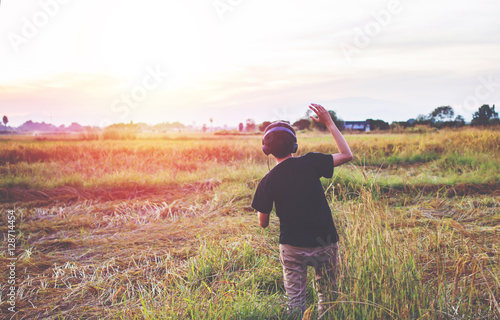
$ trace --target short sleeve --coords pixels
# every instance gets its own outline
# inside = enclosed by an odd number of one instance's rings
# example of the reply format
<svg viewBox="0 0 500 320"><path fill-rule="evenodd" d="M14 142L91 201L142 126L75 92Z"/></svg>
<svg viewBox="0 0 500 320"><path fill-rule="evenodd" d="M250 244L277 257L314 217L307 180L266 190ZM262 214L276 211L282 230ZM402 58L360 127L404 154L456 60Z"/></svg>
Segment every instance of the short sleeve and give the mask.
<svg viewBox="0 0 500 320"><path fill-rule="evenodd" d="M272 196L269 191L268 181L266 175L260 182L256 190L251 206L256 210L262 213L266 213L267 214L271 213L273 206L273 201Z"/></svg>
<svg viewBox="0 0 500 320"><path fill-rule="evenodd" d="M317 170L318 177L331 178L332 178L334 168L333 157L331 154L315 153L309 153L305 156L307 156Z"/></svg>

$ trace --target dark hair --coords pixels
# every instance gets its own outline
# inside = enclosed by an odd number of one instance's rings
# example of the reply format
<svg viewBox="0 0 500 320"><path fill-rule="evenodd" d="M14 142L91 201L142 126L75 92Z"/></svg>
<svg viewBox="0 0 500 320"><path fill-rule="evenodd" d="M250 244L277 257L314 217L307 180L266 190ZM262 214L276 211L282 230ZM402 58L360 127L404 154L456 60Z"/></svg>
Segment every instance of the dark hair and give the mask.
<svg viewBox="0 0 500 320"><path fill-rule="evenodd" d="M278 158L283 158L294 152L294 147L297 141L295 131L292 126L287 123L282 121L278 121L271 124L266 128L262 143L269 150L271 154ZM286 128L291 131L293 135L287 131L273 131L267 134L271 129L278 127L282 127Z"/></svg>

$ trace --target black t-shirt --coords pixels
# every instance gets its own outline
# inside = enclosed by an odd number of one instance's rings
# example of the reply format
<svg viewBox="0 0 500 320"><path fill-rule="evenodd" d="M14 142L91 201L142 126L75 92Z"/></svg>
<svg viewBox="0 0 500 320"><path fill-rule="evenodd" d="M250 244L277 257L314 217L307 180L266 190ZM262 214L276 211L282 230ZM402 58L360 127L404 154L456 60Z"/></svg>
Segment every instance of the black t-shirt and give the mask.
<svg viewBox="0 0 500 320"><path fill-rule="evenodd" d="M333 174L333 160L331 154L309 153L303 156L288 158L273 168L260 182L255 193L252 206L256 210L263 213L271 213L274 203L277 215L280 220L280 243L301 247L315 247L328 245L338 241L338 235L333 221L331 212L320 181L320 177L331 178Z"/></svg>

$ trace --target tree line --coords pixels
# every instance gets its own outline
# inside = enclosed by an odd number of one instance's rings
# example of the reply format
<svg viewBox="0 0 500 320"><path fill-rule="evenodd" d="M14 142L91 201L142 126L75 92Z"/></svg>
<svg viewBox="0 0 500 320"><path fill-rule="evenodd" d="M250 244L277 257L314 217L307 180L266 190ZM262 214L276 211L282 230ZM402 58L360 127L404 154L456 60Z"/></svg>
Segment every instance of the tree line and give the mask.
<svg viewBox="0 0 500 320"><path fill-rule="evenodd" d="M433 127L438 129L448 127L462 127L467 125L463 117L460 115L455 116L455 112L451 106L443 106L435 108L429 115L420 115L415 119L410 119L406 121L395 121L390 124L384 120L378 119L367 119L366 121L369 125L371 130L387 130L399 127L405 128L412 127L419 125L423 125ZM474 113L470 126L487 126L500 125L500 120L498 114L495 110L495 104L491 107L485 103ZM315 122L310 119L311 112L309 109L305 115L291 124L298 130L314 130L325 131L328 129L323 125ZM271 123L271 121L265 121L257 125L253 119L247 119L244 123L240 123L238 129L241 132L253 132L258 130L263 132ZM329 110L329 114L339 129L344 129L344 121L338 117L335 111Z"/></svg>
<svg viewBox="0 0 500 320"><path fill-rule="evenodd" d="M462 127L467 125L463 117L460 115L455 116L455 112L451 106L442 106L436 108L427 115L420 115L415 119L410 119L406 121L395 121L390 124L384 120L378 119L367 119L366 121L369 125L371 130L388 130L400 127L405 128L423 125L436 128L455 127ZM140 131L149 128L159 132L176 131L182 131L190 128L179 122L165 122L151 126L144 123L132 123L126 124L122 123L110 125L108 128L113 129L135 129ZM476 112L474 112L470 126L489 126L500 125L499 115L495 110L495 104L491 107L484 103ZM70 131L81 131L88 127L83 127L76 123L67 128L63 126L57 127L43 123L40 124L28 121L17 129L23 131L37 130L46 131L46 127L50 126L51 131L63 130ZM309 109L304 116L291 124L298 130L312 130L327 131L326 127L310 119L311 112ZM247 119L244 124L239 122L238 131L245 132L265 131L272 121L265 121L257 125L253 119ZM339 129L344 130L344 121L338 117L335 111L329 110L329 114ZM7 129L8 119L5 114L2 119L4 126L4 133ZM204 124L202 130L204 132L208 131L208 127ZM210 119L212 128L214 119Z"/></svg>

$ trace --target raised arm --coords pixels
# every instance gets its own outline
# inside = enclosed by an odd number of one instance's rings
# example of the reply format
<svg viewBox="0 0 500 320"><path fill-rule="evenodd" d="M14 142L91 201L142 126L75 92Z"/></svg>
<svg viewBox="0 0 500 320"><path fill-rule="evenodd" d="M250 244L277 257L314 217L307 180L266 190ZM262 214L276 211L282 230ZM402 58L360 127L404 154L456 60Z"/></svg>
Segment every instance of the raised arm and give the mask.
<svg viewBox="0 0 500 320"><path fill-rule="evenodd" d="M338 166L347 162L352 161L353 157L352 153L347 143L339 130L333 121L329 113L325 108L318 104L312 104L308 107L318 116L316 117L311 116L311 119L316 122L324 124L328 129L332 135L340 152L341 153L332 154L333 158L334 166Z"/></svg>

